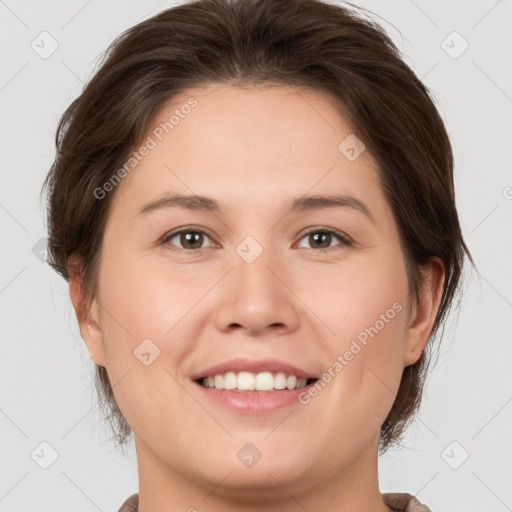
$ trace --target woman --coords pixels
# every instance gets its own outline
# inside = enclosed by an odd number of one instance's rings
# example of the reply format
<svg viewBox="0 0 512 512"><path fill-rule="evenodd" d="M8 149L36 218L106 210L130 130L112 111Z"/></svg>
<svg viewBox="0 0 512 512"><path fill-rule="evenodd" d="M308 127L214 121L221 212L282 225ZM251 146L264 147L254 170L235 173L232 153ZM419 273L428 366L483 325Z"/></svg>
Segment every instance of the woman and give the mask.
<svg viewBox="0 0 512 512"><path fill-rule="evenodd" d="M459 288L464 256L471 258L463 239L455 206L452 153L447 132L425 86L419 81L382 29L356 12L316 0L200 0L168 9L126 31L111 47L103 63L84 90L63 115L57 134L58 154L45 183L49 194L49 251L52 267L67 279L82 336L97 368L97 386L120 446L126 443L133 431L139 474L139 492L126 500L119 512L184 510L235 511L430 511L409 493L380 494L377 473L377 456L398 441L419 405L431 345Z"/></svg>

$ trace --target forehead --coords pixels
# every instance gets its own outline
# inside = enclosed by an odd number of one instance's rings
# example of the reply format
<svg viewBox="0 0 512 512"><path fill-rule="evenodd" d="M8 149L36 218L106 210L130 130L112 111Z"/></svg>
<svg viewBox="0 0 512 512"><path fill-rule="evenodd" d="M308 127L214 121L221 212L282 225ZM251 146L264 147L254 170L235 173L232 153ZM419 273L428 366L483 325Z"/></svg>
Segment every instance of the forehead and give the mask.
<svg viewBox="0 0 512 512"><path fill-rule="evenodd" d="M131 170L121 182L115 200L134 205L171 191L201 194L221 198L228 205L243 201L268 207L272 199L278 202L290 197L308 193L348 193L365 196L374 203L379 200L379 189L375 161L366 149L357 159L349 159L343 151L356 139L348 120L343 116L333 97L322 92L285 86L261 87L241 87L216 84L201 88L194 88L174 97L152 116L140 146L134 148L139 155ZM143 146L150 147L141 158L140 154Z"/></svg>

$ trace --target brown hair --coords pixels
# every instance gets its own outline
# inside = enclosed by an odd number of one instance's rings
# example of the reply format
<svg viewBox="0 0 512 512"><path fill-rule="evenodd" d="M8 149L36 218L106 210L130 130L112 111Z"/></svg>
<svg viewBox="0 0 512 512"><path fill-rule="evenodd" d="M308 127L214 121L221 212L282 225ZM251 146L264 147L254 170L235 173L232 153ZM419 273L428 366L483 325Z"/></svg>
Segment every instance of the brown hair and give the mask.
<svg viewBox="0 0 512 512"><path fill-rule="evenodd" d="M452 149L445 127L427 89L402 59L397 48L381 27L351 4L351 9L316 0L196 0L168 9L124 32L110 46L99 68L80 95L63 114L56 135L57 156L42 187L48 189L49 264L67 280L74 271L82 277L84 315L97 291L96 271L101 252L103 233L114 191L99 200L94 192L112 177L113 171L122 167L128 155L140 142L154 113L174 96L193 87L221 83L238 86L271 84L312 88L331 94L377 163L381 185L395 216L406 261L411 295L417 296L421 282L421 266L436 256L443 264L446 272L440 305L431 334L431 340L444 322L460 284L465 253L473 261L462 237L455 204ZM426 350L416 364L404 368L399 390L389 415L381 427L380 446L381 453L400 438L419 405L428 365ZM106 368L96 367L96 382L100 403L112 425L116 442L123 446L131 431L115 400ZM79 265L72 264L72 258L78 258Z"/></svg>

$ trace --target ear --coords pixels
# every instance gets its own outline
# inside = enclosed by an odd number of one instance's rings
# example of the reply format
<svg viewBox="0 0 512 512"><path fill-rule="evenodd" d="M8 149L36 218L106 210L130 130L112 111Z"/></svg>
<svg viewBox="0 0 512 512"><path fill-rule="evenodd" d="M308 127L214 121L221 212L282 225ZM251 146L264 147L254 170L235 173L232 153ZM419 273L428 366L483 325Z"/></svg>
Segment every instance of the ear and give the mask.
<svg viewBox="0 0 512 512"><path fill-rule="evenodd" d="M70 296L76 315L79 326L81 336L85 342L92 360L97 366L106 366L105 361L105 353L99 319L99 310L97 301L93 300L90 308L86 308L85 301L85 293L83 287L83 282L81 262L75 257L71 257L68 266Z"/></svg>
<svg viewBox="0 0 512 512"><path fill-rule="evenodd" d="M418 361L429 339L437 312L440 304L445 276L445 271L444 266L439 258L435 257L430 260L426 265L421 268L421 272L423 281L420 287L418 300L414 301L411 311L410 321L406 337L404 356L404 367L414 364Z"/></svg>

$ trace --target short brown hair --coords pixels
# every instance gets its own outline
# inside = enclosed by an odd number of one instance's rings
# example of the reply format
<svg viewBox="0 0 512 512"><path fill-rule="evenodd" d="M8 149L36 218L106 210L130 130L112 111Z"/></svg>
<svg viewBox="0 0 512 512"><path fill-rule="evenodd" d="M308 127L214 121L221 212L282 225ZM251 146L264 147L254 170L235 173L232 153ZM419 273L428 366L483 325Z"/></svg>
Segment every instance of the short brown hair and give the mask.
<svg viewBox="0 0 512 512"><path fill-rule="evenodd" d="M196 0L168 9L136 25L119 36L108 49L100 67L78 98L73 101L61 118L56 135L57 155L43 186L48 189L49 264L66 279L70 279L70 256L79 257L80 265L75 269L83 279L85 312L97 290L96 271L101 252L103 233L114 191L99 200L93 192L112 176L112 170L119 169L147 131L149 118L172 97L193 87L219 83L238 86L271 84L312 88L329 93L339 100L339 107L378 164L380 183L394 213L406 262L411 296L417 296L421 281L420 267L434 257L440 258L446 271L440 306L431 332L431 340L443 323L459 288L465 253L473 261L463 239L456 209L453 179L453 157L449 139L442 120L427 89L402 59L399 51L384 30L357 7L347 8L316 0ZM381 428L380 445L381 454L400 437L419 405L427 369L426 349L416 364L405 367L394 404ZM114 430L115 440L122 446L132 432L115 400L106 369L97 366L96 381L100 401Z"/></svg>

